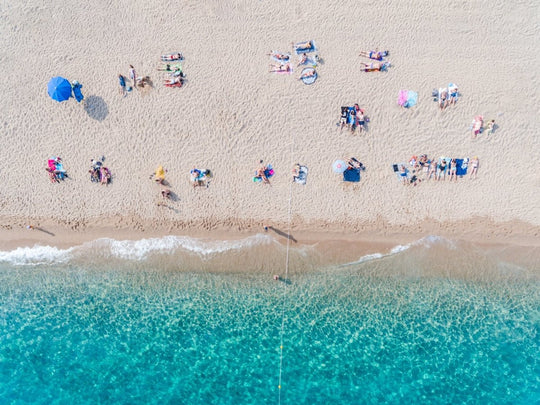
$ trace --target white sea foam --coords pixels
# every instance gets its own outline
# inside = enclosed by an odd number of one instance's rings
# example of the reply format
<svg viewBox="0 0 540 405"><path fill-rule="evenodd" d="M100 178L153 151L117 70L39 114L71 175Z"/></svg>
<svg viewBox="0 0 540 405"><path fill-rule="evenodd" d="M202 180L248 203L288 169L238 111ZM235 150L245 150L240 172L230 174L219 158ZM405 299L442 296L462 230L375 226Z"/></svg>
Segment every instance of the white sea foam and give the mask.
<svg viewBox="0 0 540 405"><path fill-rule="evenodd" d="M5 262L17 265L37 265L42 264L63 263L68 261L72 257L72 253L74 248L62 249L52 246L46 246L36 245L32 247L20 247L10 251L0 251L0 262Z"/></svg>
<svg viewBox="0 0 540 405"><path fill-rule="evenodd" d="M82 257L88 254L95 255L97 251L101 257L110 257L128 260L143 260L153 254L171 254L180 250L193 253L203 257L207 257L213 254L249 248L259 245L269 244L275 241L269 235L258 234L243 239L235 240L207 240L182 236L168 236L136 240L117 240L109 238L102 238L66 249L60 249L56 247L36 245L32 247L20 247L10 251L0 251L0 262L5 262L16 265L30 265L64 263L76 257Z"/></svg>
<svg viewBox="0 0 540 405"><path fill-rule="evenodd" d="M365 255L361 257L356 261L343 264L345 266L353 265L379 259L401 253L409 249L414 246L421 246L426 248L430 248L438 244L441 244L451 249L457 248L454 242L443 237L438 236L434 235L429 235L416 241L403 245L397 245L391 249L386 253L374 253Z"/></svg>

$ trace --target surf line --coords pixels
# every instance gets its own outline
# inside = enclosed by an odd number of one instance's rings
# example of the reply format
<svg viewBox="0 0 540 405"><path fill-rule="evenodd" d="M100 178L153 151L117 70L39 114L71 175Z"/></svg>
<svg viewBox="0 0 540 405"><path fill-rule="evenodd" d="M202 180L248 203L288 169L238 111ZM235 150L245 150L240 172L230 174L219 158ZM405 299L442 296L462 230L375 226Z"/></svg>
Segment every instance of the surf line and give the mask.
<svg viewBox="0 0 540 405"><path fill-rule="evenodd" d="M289 259L291 232L292 202L292 189L294 182L290 182L289 188L288 211L288 218L287 241L286 248L285 269L284 282L282 282L282 308L281 319L279 357L279 367L278 390L278 404L281 405L282 376L283 364L283 348L285 328L285 314L287 291L287 286L289 283L288 275L289 267ZM294 134L291 138L291 150L290 154L291 158L291 168L294 160Z"/></svg>

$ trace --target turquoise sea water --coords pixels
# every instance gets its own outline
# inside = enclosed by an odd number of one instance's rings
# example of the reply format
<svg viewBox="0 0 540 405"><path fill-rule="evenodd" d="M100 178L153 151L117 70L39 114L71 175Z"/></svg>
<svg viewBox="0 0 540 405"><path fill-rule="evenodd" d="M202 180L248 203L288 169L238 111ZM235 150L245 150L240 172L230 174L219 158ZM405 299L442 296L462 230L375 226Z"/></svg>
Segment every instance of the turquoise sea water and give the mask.
<svg viewBox="0 0 540 405"><path fill-rule="evenodd" d="M309 265L311 252L299 249L293 253L287 281L273 282L271 275L284 269L262 267L253 256L264 257L257 248L279 257L284 248L262 239L244 246L240 244L218 252L216 245L180 246L154 251L130 249L131 258L111 248L111 256L96 257L97 248L85 247L87 253L67 251L0 252L0 398L2 403L117 404L377 404L381 403L472 404L531 404L540 402L540 285L536 270L497 260L484 253L466 251L464 247L425 243L347 264L328 266ZM463 256L476 261L465 266ZM280 344L283 337L282 363Z"/></svg>

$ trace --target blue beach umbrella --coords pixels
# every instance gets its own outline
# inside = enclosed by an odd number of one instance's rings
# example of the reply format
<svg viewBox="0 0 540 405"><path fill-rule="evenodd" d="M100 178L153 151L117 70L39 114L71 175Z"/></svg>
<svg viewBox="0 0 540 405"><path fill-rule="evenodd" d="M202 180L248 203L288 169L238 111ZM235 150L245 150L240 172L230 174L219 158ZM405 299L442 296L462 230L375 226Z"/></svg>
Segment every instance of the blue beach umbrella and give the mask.
<svg viewBox="0 0 540 405"><path fill-rule="evenodd" d="M61 102L69 99L72 95L72 86L70 82L66 79L61 77L53 77L48 84L48 93L51 98L56 101Z"/></svg>

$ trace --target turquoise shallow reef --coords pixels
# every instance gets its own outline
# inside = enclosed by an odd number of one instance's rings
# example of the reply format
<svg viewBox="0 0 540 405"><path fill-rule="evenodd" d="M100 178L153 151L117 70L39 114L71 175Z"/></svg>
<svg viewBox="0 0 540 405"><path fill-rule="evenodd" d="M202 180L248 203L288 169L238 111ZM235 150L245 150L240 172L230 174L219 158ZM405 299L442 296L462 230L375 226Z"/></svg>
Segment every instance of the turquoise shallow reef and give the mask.
<svg viewBox="0 0 540 405"><path fill-rule="evenodd" d="M0 397L3 403L170 404L356 404L403 403L528 404L540 402L540 286L535 270L492 259L485 253L472 253L460 245L438 242L396 250L391 254L373 255L353 263L328 266L306 265L310 259L306 251L292 252L292 263L302 263L303 271L293 269L280 282L273 281L271 275L284 269L261 269L247 250L258 249L251 244L224 249L175 248L146 254L112 255L85 254L39 248L39 254L0 252ZM283 246L264 242L262 248L274 255L283 253Z"/></svg>

